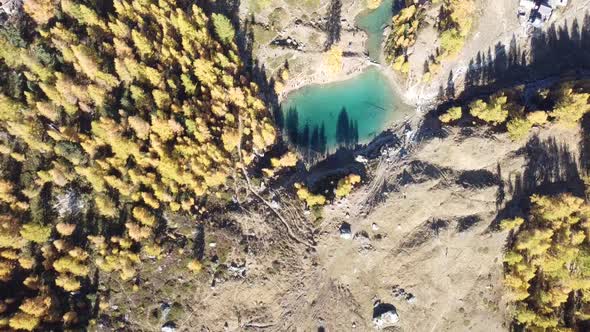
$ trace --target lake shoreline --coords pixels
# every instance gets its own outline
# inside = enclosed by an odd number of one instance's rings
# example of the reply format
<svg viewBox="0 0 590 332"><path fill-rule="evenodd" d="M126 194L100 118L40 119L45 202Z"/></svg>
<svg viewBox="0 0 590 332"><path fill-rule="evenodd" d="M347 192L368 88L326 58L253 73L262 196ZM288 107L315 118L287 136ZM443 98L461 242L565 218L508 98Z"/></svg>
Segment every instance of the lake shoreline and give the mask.
<svg viewBox="0 0 590 332"><path fill-rule="evenodd" d="M283 104L289 96L308 86L324 85L328 85L354 79L368 70L372 67L378 67L380 72L387 78L392 89L392 94L402 102L406 106L415 108L432 107L436 102L436 97L439 91L431 87L424 91L425 86L421 86L421 91L416 91L417 86L410 87L406 78L395 72L385 61L385 55L383 47L385 40L387 28L381 28L381 42L378 59L379 63L377 63L366 53L370 51L370 40L375 37L371 35L371 31L367 30L359 26L359 22L363 20L362 16L370 15L379 9L367 10L369 9L358 10L354 20L355 24L359 28L361 33L365 34L364 41L364 56L356 56L344 57L341 71L337 74L329 73L327 69L323 64L311 73L302 75L289 79L283 90L278 95L279 104ZM384 0L383 4L389 3Z"/></svg>

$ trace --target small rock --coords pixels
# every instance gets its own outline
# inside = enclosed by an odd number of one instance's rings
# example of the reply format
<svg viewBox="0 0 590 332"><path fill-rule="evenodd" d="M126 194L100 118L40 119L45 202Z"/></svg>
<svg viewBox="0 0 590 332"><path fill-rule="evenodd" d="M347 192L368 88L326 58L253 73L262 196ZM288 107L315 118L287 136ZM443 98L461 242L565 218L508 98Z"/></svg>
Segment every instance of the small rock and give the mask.
<svg viewBox="0 0 590 332"><path fill-rule="evenodd" d="M340 233L340 237L343 239L351 239L352 237L351 225L349 223L343 222L345 223L342 223L339 229Z"/></svg>
<svg viewBox="0 0 590 332"><path fill-rule="evenodd" d="M360 155L356 157L355 160L356 161L360 163L363 163L364 164L368 162L368 159L361 155Z"/></svg>
<svg viewBox="0 0 590 332"><path fill-rule="evenodd" d="M209 242L209 247L214 248L216 247L216 242L211 242L210 244Z"/></svg>
<svg viewBox="0 0 590 332"><path fill-rule="evenodd" d="M176 328L176 324L173 322L168 322L164 324L161 329L162 332L175 332Z"/></svg>
<svg viewBox="0 0 590 332"><path fill-rule="evenodd" d="M270 202L270 207L276 210L280 209L281 207L279 203L276 201L274 200Z"/></svg>
<svg viewBox="0 0 590 332"><path fill-rule="evenodd" d="M375 223L372 224L372 229L373 231L377 231L379 230L379 226Z"/></svg>
<svg viewBox="0 0 590 332"><path fill-rule="evenodd" d="M234 263L232 263L228 269L228 273L234 277L243 278L246 276L246 269L245 265L240 266Z"/></svg>
<svg viewBox="0 0 590 332"><path fill-rule="evenodd" d="M160 305L161 313L161 319L164 321L166 321L171 310L171 307L169 303L168 303L165 302Z"/></svg>

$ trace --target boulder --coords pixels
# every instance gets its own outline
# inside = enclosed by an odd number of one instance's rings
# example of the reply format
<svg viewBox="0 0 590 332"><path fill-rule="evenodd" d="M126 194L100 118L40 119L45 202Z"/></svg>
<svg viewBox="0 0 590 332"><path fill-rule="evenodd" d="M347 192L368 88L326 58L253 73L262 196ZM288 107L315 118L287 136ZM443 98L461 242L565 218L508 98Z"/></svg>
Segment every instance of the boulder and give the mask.
<svg viewBox="0 0 590 332"><path fill-rule="evenodd" d="M343 222L339 228L340 236L343 239L351 239L352 237L351 225L349 223L345 222Z"/></svg>
<svg viewBox="0 0 590 332"><path fill-rule="evenodd" d="M377 302L374 308L373 315L373 324L375 329L380 330L397 325L399 321L399 317L397 313L396 308L391 304L387 303L383 303Z"/></svg>
<svg viewBox="0 0 590 332"><path fill-rule="evenodd" d="M161 332L175 332L176 330L176 324L172 322L168 322L164 324L161 329Z"/></svg>

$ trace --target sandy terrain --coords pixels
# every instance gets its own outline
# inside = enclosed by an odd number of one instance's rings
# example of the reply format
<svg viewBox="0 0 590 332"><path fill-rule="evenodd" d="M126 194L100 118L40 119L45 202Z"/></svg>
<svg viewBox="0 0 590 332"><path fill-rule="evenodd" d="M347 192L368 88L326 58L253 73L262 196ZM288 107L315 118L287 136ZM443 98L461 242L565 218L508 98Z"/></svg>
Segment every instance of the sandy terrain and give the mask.
<svg viewBox="0 0 590 332"><path fill-rule="evenodd" d="M547 142L552 138L574 156L578 156L579 133L554 126L540 130L535 129L530 138L538 143L533 150L525 148L526 142L514 143L504 135L452 128L445 138L434 138L413 146L411 153L401 160L385 156L371 162L369 180L348 198L325 207L319 220L312 221L312 213L302 211L299 204L291 202L278 192L275 196L282 214L290 220L291 226L310 246L288 237L282 224L262 207L221 216L205 237L204 261L220 256L225 264L234 263L240 266L232 270L214 264L208 268L216 271L214 275L185 276L185 272L178 272L179 262L173 253L157 264L157 273L151 272L144 289L156 289L157 293L115 291L111 301L128 304L129 308L117 308L130 324L142 330L159 330L165 320L154 320L151 313L159 308L161 302L182 304L183 310L175 317L176 331L323 331L372 331L373 305L377 299L396 306L400 321L391 331L508 331L510 308L502 297L502 256L506 235L493 227L501 212L519 192L517 179L529 172L532 164L550 165L540 157L539 149L550 155L554 154ZM344 74L336 77L325 76L322 56L323 34L314 28L295 28L296 18L322 16L328 1L322 0L315 13L309 13L287 4L291 19L280 34L305 42L306 52L277 48L264 44L255 50L271 74L288 58L291 70L287 91L305 84L334 81L366 66L365 59L352 57L346 60ZM429 86L414 83L418 75L414 73L404 91L415 100L428 100L452 70L457 78L473 55L500 41L508 44L514 32L520 38L513 0L487 1L474 34L459 57L443 66L440 77ZM352 32L345 32L342 43L343 49L362 53L365 44ZM344 1L343 18L350 23L361 9L361 1ZM585 14L579 9L589 1L573 0L572 6L555 21ZM343 222L350 223L354 238L341 239L338 229ZM433 35L425 32L418 45L432 45ZM256 17L256 21L265 24L270 8ZM189 238L195 237L195 231L189 230L184 235ZM241 10L248 12L248 1L243 1ZM419 60L413 70L422 69ZM150 303L147 307L135 303Z"/></svg>
<svg viewBox="0 0 590 332"><path fill-rule="evenodd" d="M253 16L257 24L256 30L262 38L258 38L259 43L255 44L254 55L259 61L264 64L270 77L276 76L277 71L287 60L290 70L290 77L279 97L282 98L289 92L309 84L318 84L332 82L346 79L358 74L370 64L369 58L365 56L366 33L355 26L355 17L366 8L365 0L342 0L341 21L341 40L334 45L350 55L343 57L342 71L338 72L331 72L326 66L324 44L326 40L326 33L319 28L322 20L326 18L330 0L320 0L317 7L310 7L298 2L284 1L272 1L271 5L264 10L255 12ZM289 37L303 44L301 50L271 45L271 41L276 38L287 38ZM273 28L269 18L276 8L283 8L288 13L282 21L282 26L278 28ZM243 1L240 9L241 17L250 18L253 12L248 1Z"/></svg>
<svg viewBox="0 0 590 332"><path fill-rule="evenodd" d="M506 234L495 230L492 226L499 212L512 198L516 177L526 171L527 153L522 149L526 143L512 143L505 135L465 136L454 129L446 139L434 139L415 147L410 158L388 164L386 156L375 162L372 181L346 199L326 207L323 212L324 220L318 224L292 224L297 227L314 229L316 245L314 251L285 238L282 228L254 210L237 216L235 221L243 233L250 237L248 254L232 253L233 258L240 256L245 263L245 274L240 277L217 277L214 287L209 288L206 281L180 280L192 286L183 303L189 308L176 331L315 331L322 327L327 331L373 331L372 318L374 301L379 300L392 304L396 307L400 320L393 331L508 331L508 306L502 297L502 257ZM554 127L533 133L543 143L553 138L576 155L579 137L570 130ZM352 225L353 239L341 239L338 228L343 221ZM377 192L382 198L378 204L366 204ZM372 191L376 183L385 190ZM287 205L281 211L288 212Z"/></svg>
<svg viewBox="0 0 590 332"><path fill-rule="evenodd" d="M530 139L538 145L526 148L526 142L514 143L506 135L450 129L446 138L435 138L415 146L409 156L401 160L384 157L372 163L371 181L346 199L325 207L321 222L311 223L297 218L297 228L313 230L315 246L311 249L278 236L280 225L256 226L263 218L254 211L250 218L241 218L238 223L256 237L259 255L247 255L246 278L231 279L216 285L212 296L195 298L194 313L183 327L217 331L225 325L227 331L313 331L323 328L327 331L372 331L373 304L378 300L394 304L401 320L391 331L508 331L510 307L502 297L502 257L506 234L496 230L494 226L519 190L518 180L535 166L545 167L546 161L535 161L543 152L552 157L551 146L561 146L573 156L578 156L579 135L575 131L554 126L532 132ZM453 69L455 77L462 77L469 60L481 51L500 42L508 44L513 35L524 44L527 38L516 20L516 0L485 1L475 28L477 32L469 38L463 51L457 58L444 64L439 77L429 85L416 84L427 50L424 46L436 43L434 35L425 31L417 43L424 51L414 53L416 59L406 88L407 96L417 101L432 99ZM290 52L294 63L299 59L308 65L307 71L295 72L288 85L289 90L304 83L340 79L321 74L320 57L320 53L299 53L262 47L261 52L276 52L261 58L281 57ZM579 8L589 1L575 0L566 12L554 17L555 22L584 14ZM338 229L343 222L351 223L353 239L341 239ZM360 8L350 5L346 19L350 22ZM216 308L215 313L206 309Z"/></svg>
<svg viewBox="0 0 590 332"><path fill-rule="evenodd" d="M279 97L282 99L289 92L308 84L326 83L350 78L365 69L371 63L365 55L366 34L354 26L354 18L366 7L363 0L344 0L342 11L342 40L337 45L346 52L355 55L344 58L342 72L332 73L326 68L323 45L325 40L325 33L316 27L309 26L309 22L317 22L326 15L329 0L322 0L316 10L311 13L299 7L275 0L270 8L255 15L256 21L262 24L267 24L269 15L273 8L283 7L288 9L290 17L281 31L268 30L272 40L276 37L291 37L304 44L303 50L296 50L274 46L267 42L259 44L254 51L257 58L267 69L272 77L287 59L291 69L291 75ZM479 0L473 31L467 38L464 48L458 55L444 61L438 73L427 84L422 81L425 60L434 53L439 44L438 35L433 26L439 7L430 8L425 23L418 35L418 39L409 59L412 68L406 78L385 67L383 71L391 80L398 93L405 103L415 105L430 104L437 98L441 87L447 87L450 78L455 86L457 95L462 91L464 78L470 61L476 57L478 52L486 53L499 43L508 46L514 37L520 48L525 52L529 46L530 36L520 24L516 14L518 5L517 1L510 0L486 1ZM555 12L550 21L545 24L545 30L553 23L559 26L576 18L582 23L585 14L590 5L590 0L572 0L566 8ZM247 2L240 8L243 15L249 12ZM302 19L302 24L296 24L296 19Z"/></svg>
<svg viewBox="0 0 590 332"><path fill-rule="evenodd" d="M456 56L443 62L439 73L427 84L421 82L425 60L431 55L439 44L437 35L432 26L434 19L438 12L434 9L429 12L428 24L419 33L416 45L410 58L411 68L405 87L406 98L420 104L436 98L440 87L446 87L452 72L452 79L456 88L456 92L460 93L463 87L463 82L470 60L475 59L478 52L487 52L489 48L494 53L494 46L499 43L508 46L514 36L521 50L526 51L530 46L530 36L520 24L517 15L518 1L510 0L501 0L491 1L479 0L473 31L467 39L463 50ZM555 11L549 22L542 28L546 31L554 22L559 27L567 22L571 23L575 17L582 23L584 16L590 7L590 0L571 0L566 8Z"/></svg>

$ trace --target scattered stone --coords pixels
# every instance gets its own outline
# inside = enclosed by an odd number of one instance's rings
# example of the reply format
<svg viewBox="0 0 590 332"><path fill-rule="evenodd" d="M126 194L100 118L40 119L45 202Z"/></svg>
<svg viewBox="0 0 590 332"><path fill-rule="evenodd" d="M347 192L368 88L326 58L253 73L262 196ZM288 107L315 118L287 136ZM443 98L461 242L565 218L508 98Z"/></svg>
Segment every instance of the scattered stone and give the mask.
<svg viewBox="0 0 590 332"><path fill-rule="evenodd" d="M368 159L361 155L359 155L355 158L355 162L356 161L360 163L366 164L368 161Z"/></svg>
<svg viewBox="0 0 590 332"><path fill-rule="evenodd" d="M227 271L230 276L241 278L245 278L246 274L246 266L244 265L239 265L233 262L232 262Z"/></svg>
<svg viewBox="0 0 590 332"><path fill-rule="evenodd" d="M168 322L164 324L161 329L162 332L175 332L176 330L176 324L173 322Z"/></svg>
<svg viewBox="0 0 590 332"><path fill-rule="evenodd" d="M386 303L382 303L378 300L375 304L373 311L373 324L376 329L380 330L397 325L399 321L399 317L397 313L396 309L392 304Z"/></svg>
<svg viewBox="0 0 590 332"><path fill-rule="evenodd" d="M276 201L274 200L270 202L270 207L276 210L280 209L281 207L281 205Z"/></svg>
<svg viewBox="0 0 590 332"><path fill-rule="evenodd" d="M166 321L171 310L171 307L169 303L165 302L164 302L160 305L161 315L161 320Z"/></svg>
<svg viewBox="0 0 590 332"><path fill-rule="evenodd" d="M362 230L354 234L356 235L354 235L353 239L360 242L360 246L359 250L360 252L373 251L374 247L372 246L371 241L369 235L366 231Z"/></svg>
<svg viewBox="0 0 590 332"><path fill-rule="evenodd" d="M209 242L209 247L214 248L216 247L216 242L211 242L210 244Z"/></svg>
<svg viewBox="0 0 590 332"><path fill-rule="evenodd" d="M339 229L340 233L340 237L343 239L351 239L352 237L351 225L349 223L343 222L340 227Z"/></svg>
<svg viewBox="0 0 590 332"><path fill-rule="evenodd" d="M360 232L355 233L354 238L356 240L365 241L370 241L370 240L369 236L367 232L363 230L359 231Z"/></svg>
<svg viewBox="0 0 590 332"><path fill-rule="evenodd" d="M375 223L372 224L372 229L373 231L377 231L379 230L379 226Z"/></svg>
<svg viewBox="0 0 590 332"><path fill-rule="evenodd" d="M392 291L394 298L402 300L406 300L409 304L412 304L416 302L416 297L411 293L402 288L398 285L394 285L392 288Z"/></svg>

